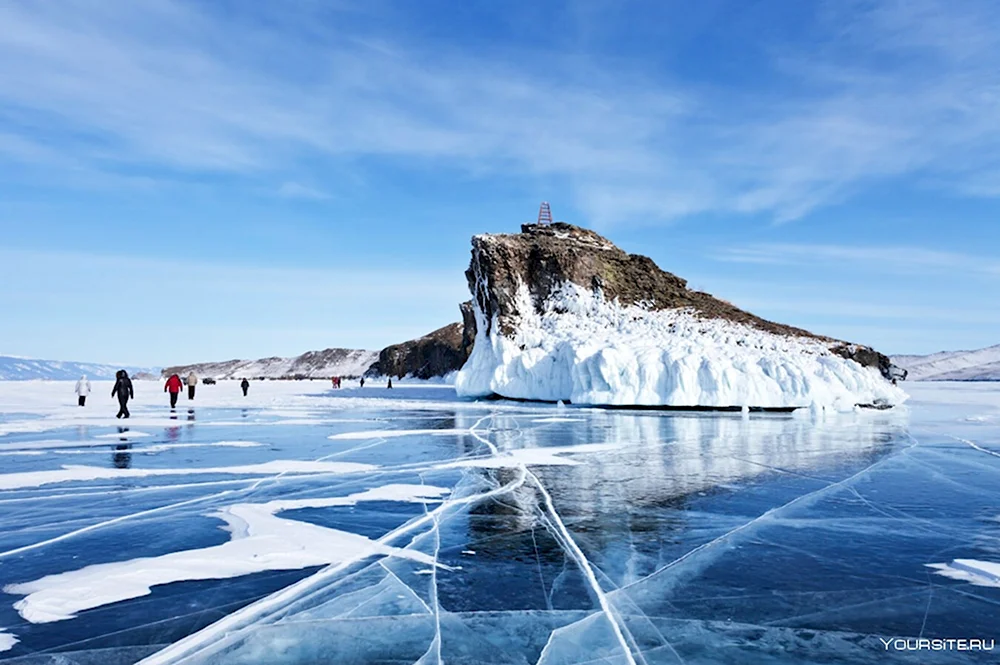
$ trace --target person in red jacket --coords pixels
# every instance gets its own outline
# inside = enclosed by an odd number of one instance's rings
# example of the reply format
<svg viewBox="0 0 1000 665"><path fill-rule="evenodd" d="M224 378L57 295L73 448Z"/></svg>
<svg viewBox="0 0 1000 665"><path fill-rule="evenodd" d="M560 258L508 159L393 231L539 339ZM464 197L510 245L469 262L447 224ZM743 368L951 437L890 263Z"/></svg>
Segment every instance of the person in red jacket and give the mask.
<svg viewBox="0 0 1000 665"><path fill-rule="evenodd" d="M170 392L170 407L173 409L176 405L179 393L182 391L183 385L181 380L177 374L174 374L170 376L165 385L164 392Z"/></svg>

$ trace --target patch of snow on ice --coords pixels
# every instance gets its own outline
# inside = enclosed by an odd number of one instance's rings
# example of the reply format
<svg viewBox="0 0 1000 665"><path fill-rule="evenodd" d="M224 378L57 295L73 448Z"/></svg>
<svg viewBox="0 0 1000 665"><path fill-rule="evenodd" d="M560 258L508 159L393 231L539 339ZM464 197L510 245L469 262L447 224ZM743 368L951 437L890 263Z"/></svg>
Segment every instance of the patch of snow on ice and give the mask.
<svg viewBox="0 0 1000 665"><path fill-rule="evenodd" d="M115 441L66 441L55 440L51 441L41 441L0 444L0 455L7 454L44 454L44 451L80 453L95 452L90 450L81 450L85 448L106 447L115 445ZM249 441L222 441L211 443L186 443L158 444L132 449L132 452L159 452L173 448L228 447L245 448L262 446L265 444ZM73 450L62 451L62 449L71 449Z"/></svg>
<svg viewBox="0 0 1000 665"><path fill-rule="evenodd" d="M358 440L378 438L392 438L405 436L418 435L445 436L450 435L467 434L470 432L466 429L414 429L412 430L375 430L352 432L347 432L331 435L327 438L331 440Z"/></svg>
<svg viewBox="0 0 1000 665"><path fill-rule="evenodd" d="M108 468L87 466L65 465L61 469L53 470L0 474L0 490L19 489L63 482L179 475L204 474L249 475L334 473L339 474L354 473L373 470L378 467L368 464L345 462L322 462L291 460L274 460L265 463L226 467L214 467L175 469Z"/></svg>
<svg viewBox="0 0 1000 665"><path fill-rule="evenodd" d="M108 442L78 442L62 440L44 440L42 441L19 442L13 443L0 443L0 451L13 450L19 451L26 450L44 450L56 448L78 448L84 446L93 445L108 446Z"/></svg>
<svg viewBox="0 0 1000 665"><path fill-rule="evenodd" d="M13 648L20 640L14 635L7 632L2 628L0 628L0 652L8 651Z"/></svg>
<svg viewBox="0 0 1000 665"><path fill-rule="evenodd" d="M76 570L47 576L34 581L9 585L3 588L4 593L26 596L13 605L24 619L33 623L46 623L70 619L81 611L148 595L153 586L191 580L226 579L271 570L291 570L363 559L372 556L396 556L432 566L438 565L432 556L420 552L383 545L364 536L277 516L279 512L301 508L353 505L363 501L394 501L422 503L441 500L450 490L434 486L393 484L342 497L276 501L260 504L235 504L212 514L226 522L232 540L220 545L119 562L92 565Z"/></svg>
<svg viewBox="0 0 1000 665"><path fill-rule="evenodd" d="M694 312L680 309L652 311L636 306L624 306L567 282L559 293L545 301L542 313L537 312L527 287L522 282L514 298L520 320L513 340L499 333L498 321L488 322L476 304L478 331L472 354L456 378L457 395L475 398L497 393L503 397L549 401L565 400L586 405L629 405L797 407L816 405L841 411L852 410L855 404L882 401L900 405L908 396L899 388L891 385L876 369L865 367L830 352L829 343L818 339L782 336L724 320L699 318Z"/></svg>
<svg viewBox="0 0 1000 665"><path fill-rule="evenodd" d="M126 430L122 432L97 435L93 438L102 439L118 439L123 437L132 438L143 438L152 436L151 434L139 431Z"/></svg>
<svg viewBox="0 0 1000 665"><path fill-rule="evenodd" d="M488 457L462 459L440 465L436 468L518 468L524 466L576 466L581 464L575 460L562 456L572 454L583 454L609 451L618 449L619 445L612 443L601 443L597 444L582 444L573 446L557 447L524 448L501 452Z"/></svg>
<svg viewBox="0 0 1000 665"><path fill-rule="evenodd" d="M926 564L927 566L936 570L937 574L953 579L965 581L977 586L1000 587L1000 563L983 561L971 559L956 559L949 563Z"/></svg>
<svg viewBox="0 0 1000 665"><path fill-rule="evenodd" d="M207 445L223 447L247 448L254 447L259 447L265 445L265 444L259 442L240 440L234 440L230 441L218 441Z"/></svg>

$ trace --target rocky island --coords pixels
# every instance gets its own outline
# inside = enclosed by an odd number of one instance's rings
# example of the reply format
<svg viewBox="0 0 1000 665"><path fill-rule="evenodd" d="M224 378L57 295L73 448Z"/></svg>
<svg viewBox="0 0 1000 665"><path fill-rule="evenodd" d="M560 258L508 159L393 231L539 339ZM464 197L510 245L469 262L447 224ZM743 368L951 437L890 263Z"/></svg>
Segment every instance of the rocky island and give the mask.
<svg viewBox="0 0 1000 665"><path fill-rule="evenodd" d="M846 409L861 405L888 406L902 403L907 395L892 383L894 369L888 357L868 347L818 335L802 329L765 320L708 294L690 289L684 279L660 269L650 258L625 252L595 232L565 223L523 225L520 234L482 234L473 238L472 258L467 274L476 329L473 351L457 376L456 389L464 396L571 402L575 404L672 408L787 409L806 407Z"/></svg>

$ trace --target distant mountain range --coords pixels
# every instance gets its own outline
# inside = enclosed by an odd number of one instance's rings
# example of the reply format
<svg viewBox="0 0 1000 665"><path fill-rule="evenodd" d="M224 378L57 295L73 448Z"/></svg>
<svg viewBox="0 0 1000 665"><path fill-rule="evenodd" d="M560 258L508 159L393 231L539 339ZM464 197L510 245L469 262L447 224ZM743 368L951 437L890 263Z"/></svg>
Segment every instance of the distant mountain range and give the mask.
<svg viewBox="0 0 1000 665"><path fill-rule="evenodd" d="M85 374L89 379L113 379L118 369L125 369L132 376L143 373L155 376L160 372L156 369L129 367L81 362L32 359L10 356L0 356L0 380L31 380L35 379L54 380L74 380Z"/></svg>
<svg viewBox="0 0 1000 665"><path fill-rule="evenodd" d="M891 357L892 362L908 371L907 380L940 381L1000 381L1000 344L986 348L972 351L940 352L928 355L901 355Z"/></svg>
<svg viewBox="0 0 1000 665"><path fill-rule="evenodd" d="M328 378L334 376L350 377L362 375L379 357L379 351L336 348L331 348L320 351L311 351L295 357L275 357L253 360L235 360L181 365L164 368L160 375L165 377L175 373L184 376L193 371L198 377L221 379L240 378Z"/></svg>
<svg viewBox="0 0 1000 665"><path fill-rule="evenodd" d="M275 357L253 360L235 360L174 366L163 369L128 367L94 363L32 359L13 356L0 356L0 380L75 380L83 374L94 380L113 379L117 370L124 369L132 376L142 378L175 373L185 375L193 371L200 377L225 378L328 378L332 376L360 376L364 374L410 374L423 376L415 368L418 363L422 369L429 361L420 354L404 354L408 361L410 355L419 356L412 362L387 362L399 354L398 349L406 350L418 342L430 340L438 333L460 327L460 323L451 325L424 338L384 349L381 358L378 351L336 348L308 352L292 358ZM939 352L927 355L899 355L891 357L892 362L908 371L908 380L937 381L1000 381L1000 344L986 348L970 351ZM449 346L462 347L461 358L467 357L467 352L460 342L461 335L455 335L456 341ZM461 360L448 364L449 371L461 366Z"/></svg>

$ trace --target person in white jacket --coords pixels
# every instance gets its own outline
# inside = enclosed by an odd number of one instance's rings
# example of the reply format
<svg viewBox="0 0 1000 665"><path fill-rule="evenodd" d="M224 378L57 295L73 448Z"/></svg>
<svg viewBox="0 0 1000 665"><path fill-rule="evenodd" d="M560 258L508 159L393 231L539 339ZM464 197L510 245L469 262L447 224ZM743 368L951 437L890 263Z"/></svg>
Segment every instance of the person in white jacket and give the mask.
<svg viewBox="0 0 1000 665"><path fill-rule="evenodd" d="M195 389L198 382L198 379L195 373L191 371L186 379L186 383L188 388L188 399L193 401L195 394Z"/></svg>
<svg viewBox="0 0 1000 665"><path fill-rule="evenodd" d="M91 384L86 375L82 375L77 382L75 388L75 392L78 397L78 405L81 407L85 406L86 399L91 391Z"/></svg>

